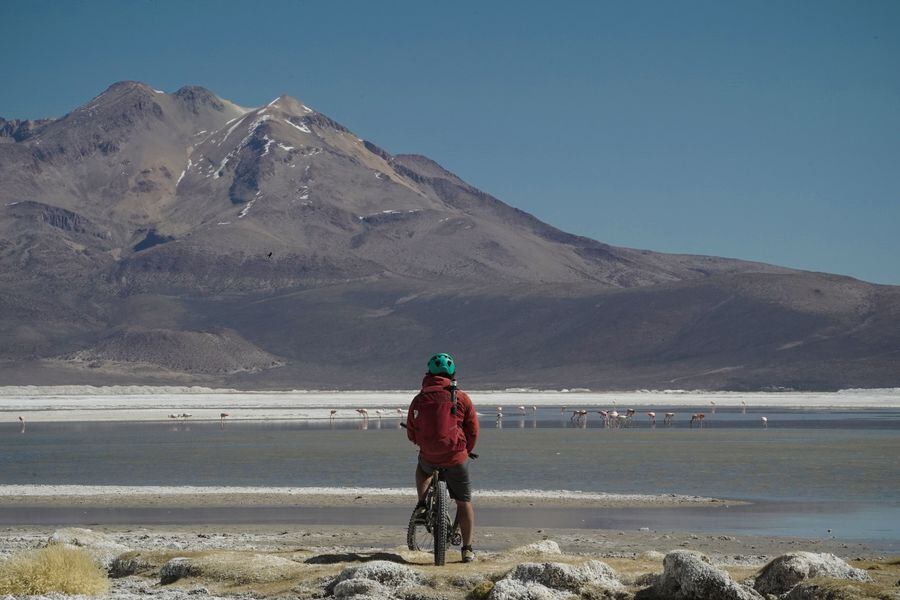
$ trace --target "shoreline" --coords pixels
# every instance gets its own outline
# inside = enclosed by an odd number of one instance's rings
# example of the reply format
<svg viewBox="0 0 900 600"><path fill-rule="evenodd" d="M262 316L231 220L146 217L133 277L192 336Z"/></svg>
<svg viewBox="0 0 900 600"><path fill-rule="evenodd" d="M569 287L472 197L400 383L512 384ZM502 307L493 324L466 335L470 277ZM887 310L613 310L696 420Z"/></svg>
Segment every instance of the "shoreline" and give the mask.
<svg viewBox="0 0 900 600"><path fill-rule="evenodd" d="M45 388L25 386L21 387L0 387L0 420L16 421L20 416L27 421L60 422L154 422L221 421L221 413L227 413L226 421L270 420L274 421L311 420L362 421L357 409L367 409L369 421L383 421L389 425L398 424L415 393L411 391L378 392L374 391L334 392L310 391L275 392L246 392L175 388L96 388L70 386ZM900 388L875 390L858 390L828 393L776 392L691 392L675 391L653 392L542 392L470 392L481 416L493 415L498 407L504 407L509 417L523 417L518 406L527 406L525 417L534 417L531 406L543 409L634 409L677 410L688 407L727 412L778 408L800 410L831 409L873 410L884 409L900 409Z"/></svg>
<svg viewBox="0 0 900 600"><path fill-rule="evenodd" d="M113 507L188 507L269 506L322 507L372 506L407 506L415 497L414 489L385 488L269 487L207 486L99 486L77 485L0 485L0 506L23 505ZM705 506L715 504L736 506L749 503L707 497L673 494L629 494L586 492L567 490L478 490L478 504L484 506L605 508Z"/></svg>

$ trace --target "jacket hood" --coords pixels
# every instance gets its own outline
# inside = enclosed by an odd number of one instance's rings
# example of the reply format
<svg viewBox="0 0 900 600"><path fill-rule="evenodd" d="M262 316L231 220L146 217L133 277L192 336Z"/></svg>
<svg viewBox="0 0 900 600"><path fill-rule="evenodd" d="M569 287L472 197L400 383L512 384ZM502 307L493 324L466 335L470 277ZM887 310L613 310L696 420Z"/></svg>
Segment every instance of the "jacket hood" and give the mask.
<svg viewBox="0 0 900 600"><path fill-rule="evenodd" d="M422 384L422 389L434 387L443 388L449 387L452 380L444 376L428 374L426 374L423 379Z"/></svg>

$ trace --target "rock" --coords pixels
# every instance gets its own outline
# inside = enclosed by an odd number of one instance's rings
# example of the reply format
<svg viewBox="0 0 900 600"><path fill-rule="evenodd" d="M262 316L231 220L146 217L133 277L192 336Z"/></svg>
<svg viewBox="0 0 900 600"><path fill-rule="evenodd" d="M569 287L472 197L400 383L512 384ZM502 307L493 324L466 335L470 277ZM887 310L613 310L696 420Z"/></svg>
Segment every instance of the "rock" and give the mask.
<svg viewBox="0 0 900 600"><path fill-rule="evenodd" d="M63 528L53 532L48 540L47 545L61 544L79 547L84 549L105 569L109 569L112 562L117 556L129 550L129 548L115 541L111 536L88 529L82 528Z"/></svg>
<svg viewBox="0 0 900 600"><path fill-rule="evenodd" d="M372 561L361 565L348 567L342 570L340 574L325 587L326 594L334 594L337 587L343 581L354 579L360 579L373 581L391 590L395 590L411 587L417 585L423 581L422 576L416 571L403 565L387 561Z"/></svg>
<svg viewBox="0 0 900 600"><path fill-rule="evenodd" d="M763 600L762 596L751 588L743 586L732 580L728 573L711 565L706 557L696 551L678 550L666 555L663 561L664 571L657 584L638 592L634 597L638 600L663 599L668 600Z"/></svg>
<svg viewBox="0 0 900 600"><path fill-rule="evenodd" d="M550 540L544 540L516 548L510 551L510 554L529 555L560 555L562 552L557 542Z"/></svg>
<svg viewBox="0 0 900 600"><path fill-rule="evenodd" d="M591 560L581 565L572 565L561 563L523 563L516 566L505 578L526 583L537 583L549 588L576 592L588 584L608 584L614 587L623 588L614 570L603 562L595 560Z"/></svg>
<svg viewBox="0 0 900 600"><path fill-rule="evenodd" d="M390 598L391 594L386 587L374 580L361 578L350 578L342 581L336 584L333 589L333 593L334 597L340 600L348 599L361 600L369 598Z"/></svg>
<svg viewBox="0 0 900 600"><path fill-rule="evenodd" d="M625 594L625 588L618 580L615 571L603 562L592 560L580 565L573 565L561 563L523 563L518 565L502 579L495 584L488 597L491 600L555 600L575 597L574 593L583 591L591 593L590 598L616 598Z"/></svg>
<svg viewBox="0 0 900 600"><path fill-rule="evenodd" d="M516 580L508 579L502 579L495 584L491 590L490 594L487 596L488 600L569 600L577 598L575 594L565 591L557 591L536 583L524 583Z"/></svg>
<svg viewBox="0 0 900 600"><path fill-rule="evenodd" d="M785 594L801 581L816 577L862 581L870 581L868 574L864 570L853 568L841 559L832 554L804 552L794 552L777 557L761 569L755 580L754 589L763 594Z"/></svg>

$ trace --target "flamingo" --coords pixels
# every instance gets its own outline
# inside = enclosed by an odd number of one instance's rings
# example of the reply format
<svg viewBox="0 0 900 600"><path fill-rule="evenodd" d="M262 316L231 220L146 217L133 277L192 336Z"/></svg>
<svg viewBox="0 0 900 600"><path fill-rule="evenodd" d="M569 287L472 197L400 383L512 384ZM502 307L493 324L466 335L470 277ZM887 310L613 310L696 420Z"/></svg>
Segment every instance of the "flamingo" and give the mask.
<svg viewBox="0 0 900 600"><path fill-rule="evenodd" d="M192 417L192 414L190 413L183 413L182 412L181 417L186 419Z"/></svg>
<svg viewBox="0 0 900 600"><path fill-rule="evenodd" d="M763 416L761 417L761 421L762 423L764 428L767 429L768 427L768 421L767 417Z"/></svg>
<svg viewBox="0 0 900 600"><path fill-rule="evenodd" d="M702 429L703 421L705 417L705 413L696 413L692 415L690 422L691 429L695 420L698 422L698 426Z"/></svg>
<svg viewBox="0 0 900 600"><path fill-rule="evenodd" d="M535 414L537 410L537 407L534 405L533 404L530 408L533 414Z"/></svg>
<svg viewBox="0 0 900 600"><path fill-rule="evenodd" d="M633 408L629 408L626 410L625 421L626 426L630 425L633 421L633 417L635 416L635 411Z"/></svg>
<svg viewBox="0 0 900 600"><path fill-rule="evenodd" d="M223 422L225 419L225 418L229 417L229 413L225 412L221 412L220 414L220 418Z"/></svg>
<svg viewBox="0 0 900 600"><path fill-rule="evenodd" d="M608 411L605 411L601 410L596 412L603 418L603 423L605 427L609 427L609 415Z"/></svg>
<svg viewBox="0 0 900 600"><path fill-rule="evenodd" d="M383 412L381 409L377 409L375 412L378 419L381 419L383 414Z"/></svg>
<svg viewBox="0 0 900 600"><path fill-rule="evenodd" d="M398 416L402 418L404 414L404 413L403 409L399 408L397 408L395 409Z"/></svg>
<svg viewBox="0 0 900 600"><path fill-rule="evenodd" d="M332 419L333 420L338 411L335 409L331 409L330 412L330 419Z"/></svg>
<svg viewBox="0 0 900 600"><path fill-rule="evenodd" d="M363 408L358 408L354 410L356 410L364 420L368 420L368 413L367 409Z"/></svg>
<svg viewBox="0 0 900 600"><path fill-rule="evenodd" d="M615 410L608 413L608 415L611 425L618 428L620 424L619 419L619 413Z"/></svg>
<svg viewBox="0 0 900 600"><path fill-rule="evenodd" d="M525 406L518 406L517 409L518 409L521 416L525 416L526 415L526 411Z"/></svg>
<svg viewBox="0 0 900 600"><path fill-rule="evenodd" d="M664 424L667 426L671 426L673 423L673 419L676 413L672 412L666 412L665 415L664 420Z"/></svg>
<svg viewBox="0 0 900 600"><path fill-rule="evenodd" d="M651 428L656 426L656 413L654 412L648 412L646 413L649 418Z"/></svg>
<svg viewBox="0 0 900 600"><path fill-rule="evenodd" d="M711 410L712 414L715 414L716 412L716 403L714 400L710 400Z"/></svg>
<svg viewBox="0 0 900 600"><path fill-rule="evenodd" d="M23 416L18 416L18 420L21 424L20 433L24 433L25 431L25 420Z"/></svg>
<svg viewBox="0 0 900 600"><path fill-rule="evenodd" d="M744 414L746 414L746 402L743 400L741 400L742 412Z"/></svg>
<svg viewBox="0 0 900 600"><path fill-rule="evenodd" d="M179 415L177 414L172 413L167 416L171 419L175 419L179 418Z"/></svg>

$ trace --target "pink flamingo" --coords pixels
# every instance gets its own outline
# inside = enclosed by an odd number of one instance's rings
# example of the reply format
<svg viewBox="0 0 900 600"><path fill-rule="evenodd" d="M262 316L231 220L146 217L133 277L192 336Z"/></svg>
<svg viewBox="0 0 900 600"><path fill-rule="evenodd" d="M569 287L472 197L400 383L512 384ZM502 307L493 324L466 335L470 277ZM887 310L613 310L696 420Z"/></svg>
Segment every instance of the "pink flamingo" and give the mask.
<svg viewBox="0 0 900 600"><path fill-rule="evenodd" d="M521 416L525 416L526 414L526 410L524 405L522 406L518 406L517 409L518 409Z"/></svg>
<svg viewBox="0 0 900 600"><path fill-rule="evenodd" d="M608 411L605 411L601 410L596 412L602 417L603 421L604 427L609 427L609 415Z"/></svg>
<svg viewBox="0 0 900 600"><path fill-rule="evenodd" d="M705 418L705 413L696 413L692 415L690 422L690 426L692 429L694 421L696 420L700 429L702 429L703 425L703 421Z"/></svg>
<svg viewBox="0 0 900 600"><path fill-rule="evenodd" d="M656 413L654 412L648 412L646 413L649 418L651 428L656 426Z"/></svg>
<svg viewBox="0 0 900 600"><path fill-rule="evenodd" d="M764 428L767 429L768 427L768 421L767 417L763 416L761 417L761 421L762 423Z"/></svg>
<svg viewBox="0 0 900 600"><path fill-rule="evenodd" d="M608 413L608 417L612 426L618 428L620 425L619 417L619 413L615 410Z"/></svg>
<svg viewBox="0 0 900 600"><path fill-rule="evenodd" d="M356 410L364 420L368 420L368 413L367 409L363 408L358 408L354 410Z"/></svg>
<svg viewBox="0 0 900 600"><path fill-rule="evenodd" d="M667 426L671 426L673 423L673 421L675 414L674 412L666 412L664 418L664 424Z"/></svg>

